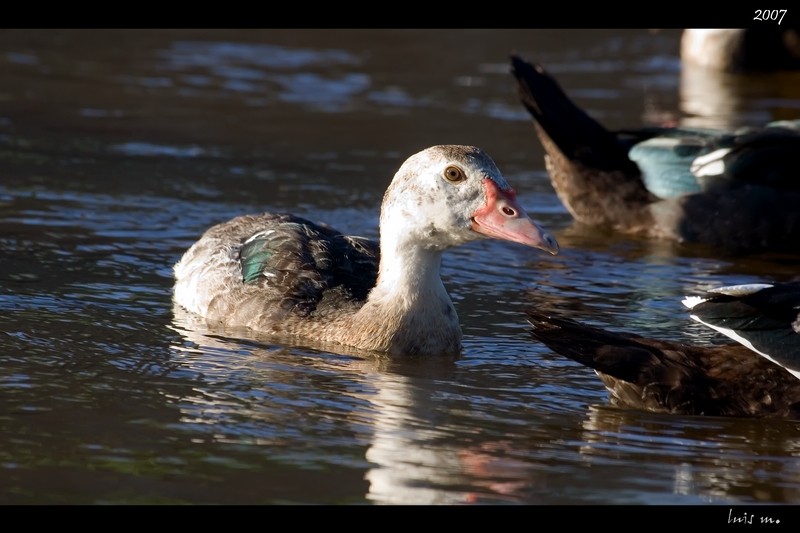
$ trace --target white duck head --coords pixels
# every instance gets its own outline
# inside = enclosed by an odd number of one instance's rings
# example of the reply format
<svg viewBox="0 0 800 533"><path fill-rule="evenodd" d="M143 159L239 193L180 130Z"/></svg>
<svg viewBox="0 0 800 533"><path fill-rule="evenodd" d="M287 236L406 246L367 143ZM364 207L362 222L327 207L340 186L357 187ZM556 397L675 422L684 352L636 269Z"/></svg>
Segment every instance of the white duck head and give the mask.
<svg viewBox="0 0 800 533"><path fill-rule="evenodd" d="M385 194L381 214L381 252L399 251L411 247L440 251L471 241L484 238L493 238L510 241L541 249L555 255L559 250L557 240L531 218L517 201L515 193L490 157L480 149L472 146L440 145L428 148L408 158L399 169Z"/></svg>

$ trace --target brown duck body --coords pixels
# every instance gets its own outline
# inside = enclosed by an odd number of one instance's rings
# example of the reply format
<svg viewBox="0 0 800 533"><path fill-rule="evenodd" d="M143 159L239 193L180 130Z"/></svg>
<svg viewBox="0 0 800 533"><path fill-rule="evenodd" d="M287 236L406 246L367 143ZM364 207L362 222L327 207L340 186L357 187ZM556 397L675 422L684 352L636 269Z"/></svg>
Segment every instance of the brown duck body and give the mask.
<svg viewBox="0 0 800 533"><path fill-rule="evenodd" d="M533 337L553 350L595 370L608 391L614 404L625 407L667 413L693 415L800 418L800 381L780 366L770 362L743 346L736 344L712 347L698 346L647 338L628 333L614 333L532 310L529 315Z"/></svg>
<svg viewBox="0 0 800 533"><path fill-rule="evenodd" d="M800 177L800 121L780 123L734 132L681 128L654 127L610 132L572 102L555 80L540 66L512 55L512 72L517 80L521 101L534 120L535 131L545 151L545 164L555 192L577 222L597 227L604 227L640 237L707 244L734 254L745 254L763 251L800 253Z"/></svg>
<svg viewBox="0 0 800 533"><path fill-rule="evenodd" d="M692 318L738 340L740 344L701 346L649 338L629 333L615 333L535 310L528 311L532 337L556 352L595 370L610 394L613 403L625 407L677 414L754 417L774 417L800 419L800 283L784 283L725 287L709 292L705 296L687 298L684 302L691 310Z"/></svg>

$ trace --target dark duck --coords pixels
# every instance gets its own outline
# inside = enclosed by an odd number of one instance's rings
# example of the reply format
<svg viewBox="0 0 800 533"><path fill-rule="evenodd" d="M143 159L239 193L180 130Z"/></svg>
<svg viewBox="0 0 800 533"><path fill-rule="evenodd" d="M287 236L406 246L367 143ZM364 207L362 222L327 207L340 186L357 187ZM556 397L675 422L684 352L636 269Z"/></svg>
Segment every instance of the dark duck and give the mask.
<svg viewBox="0 0 800 533"><path fill-rule="evenodd" d="M520 100L534 120L535 131L545 151L545 165L557 196L577 222L642 237L710 245L727 254L740 255L762 252L800 253L800 132L800 120L774 122L762 127L743 128L736 131L659 126L609 131L574 103L543 67L512 54L512 72L517 81Z"/></svg>
<svg viewBox="0 0 800 533"><path fill-rule="evenodd" d="M532 336L555 352L595 370L608 391L613 404L622 407L676 414L800 419L800 282L741 285L715 289L702 296L686 297L683 302L689 309L691 318L728 336L738 342L719 345L694 345L645 337L630 333L615 333L537 310L528 310Z"/></svg>

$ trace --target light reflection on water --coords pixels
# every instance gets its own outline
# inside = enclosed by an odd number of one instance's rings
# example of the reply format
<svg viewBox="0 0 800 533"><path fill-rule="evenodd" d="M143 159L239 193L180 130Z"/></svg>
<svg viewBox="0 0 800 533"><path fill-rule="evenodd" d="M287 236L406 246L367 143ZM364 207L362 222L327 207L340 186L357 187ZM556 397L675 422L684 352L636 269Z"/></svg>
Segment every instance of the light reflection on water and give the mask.
<svg viewBox="0 0 800 533"><path fill-rule="evenodd" d="M796 277L794 258L729 259L692 246L644 242L574 226L549 185L531 126L515 98L505 59L512 48L539 58L600 118L624 127L670 113L696 123L785 115L799 105L800 97L781 81L775 94L748 77L727 88L726 107L708 108L674 56L677 32L587 30L563 39L562 30L465 30L463 35L414 30L287 32L173 30L131 33L31 32L0 33L0 138L0 338L2 342L0 383L5 409L0 415L0 501L7 503L717 503L800 503L797 457L798 424L653 415L613 408L594 373L531 342L523 314L528 306L546 306L602 327L691 342L713 343L721 340L688 319L680 301L684 294L726 284ZM292 211L351 233L376 238L380 198L403 158L429 144L467 142L486 147L518 192L521 204L558 237L563 252L556 257L508 243L482 241L451 251L444 258L442 274L466 333L462 358L390 358L294 339L265 338L249 331L217 331L171 306L171 265L210 224L262 209Z"/></svg>

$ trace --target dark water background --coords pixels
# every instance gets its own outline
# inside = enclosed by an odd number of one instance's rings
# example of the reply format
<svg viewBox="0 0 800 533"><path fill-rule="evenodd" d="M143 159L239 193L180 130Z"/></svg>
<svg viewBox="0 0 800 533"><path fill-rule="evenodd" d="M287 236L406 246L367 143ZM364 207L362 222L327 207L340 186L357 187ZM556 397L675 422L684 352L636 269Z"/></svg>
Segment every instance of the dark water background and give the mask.
<svg viewBox="0 0 800 533"><path fill-rule="evenodd" d="M683 295L726 284L788 279L800 274L797 259L776 257L726 258L702 248L639 241L574 226L549 185L531 123L516 97L507 57L512 50L544 64L591 114L612 128L671 121L703 126L732 126L800 116L799 75L723 76L681 69L678 30L2 30L0 39L0 504L282 503L678 504L800 503L800 423L666 416L612 408L596 375L529 340L523 312L528 305L552 306L592 324L664 338L710 344L723 340L689 320L679 302ZM508 243L482 241L454 250L444 257L443 277L457 307L466 338L463 358L372 358L282 342L244 331L214 331L171 306L171 266L206 227L238 214L284 209L331 224L344 232L376 237L379 204L385 187L403 158L427 146L446 143L477 144L491 154L531 214L555 233L564 251L556 257Z"/></svg>

